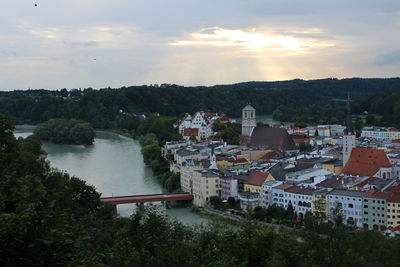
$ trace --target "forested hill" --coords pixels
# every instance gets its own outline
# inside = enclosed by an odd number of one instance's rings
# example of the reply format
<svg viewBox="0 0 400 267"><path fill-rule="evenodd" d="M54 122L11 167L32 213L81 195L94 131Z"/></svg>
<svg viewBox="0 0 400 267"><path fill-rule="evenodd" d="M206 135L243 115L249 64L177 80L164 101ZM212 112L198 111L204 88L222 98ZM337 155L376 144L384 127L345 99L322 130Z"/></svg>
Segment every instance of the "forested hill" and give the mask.
<svg viewBox="0 0 400 267"><path fill-rule="evenodd" d="M288 121L298 121L323 123L325 122L340 123L344 116L343 109L343 103L331 101L335 98L345 98L349 91L353 99L359 99L369 94L381 91L400 89L400 78L380 79L369 79L353 78L351 79L326 79L305 81L297 79L288 81L270 82L248 82L229 85L217 85L209 87L187 87L167 84L146 86L134 86L115 89L110 88L98 90L89 89L79 90L59 90L55 91L41 90L35 90L0 92L0 112L15 116L21 122L37 123L45 121L51 118L75 118L90 121L95 128L108 128L111 121L116 121L123 114L158 112L163 115L180 116L186 112L192 113L199 110L225 113L232 117L240 116L241 110L246 104L251 103L256 109L258 114L273 114L276 119Z"/></svg>
<svg viewBox="0 0 400 267"><path fill-rule="evenodd" d="M366 110L374 114L380 115L382 121L384 126L395 126L400 128L400 90L394 90L388 91L374 93L360 98L354 105L355 112L361 112ZM377 123L373 121L372 123Z"/></svg>

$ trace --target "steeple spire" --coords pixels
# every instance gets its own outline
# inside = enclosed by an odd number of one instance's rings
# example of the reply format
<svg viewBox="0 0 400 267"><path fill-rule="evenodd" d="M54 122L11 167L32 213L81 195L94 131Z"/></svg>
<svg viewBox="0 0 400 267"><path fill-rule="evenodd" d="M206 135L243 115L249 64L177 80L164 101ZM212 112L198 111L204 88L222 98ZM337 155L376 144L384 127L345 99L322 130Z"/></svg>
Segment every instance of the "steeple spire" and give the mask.
<svg viewBox="0 0 400 267"><path fill-rule="evenodd" d="M212 147L210 157L210 165L209 169L218 169L217 166L216 157L214 149L214 147Z"/></svg>
<svg viewBox="0 0 400 267"><path fill-rule="evenodd" d="M352 123L351 108L350 102L353 101L350 99L350 95L348 92L348 97L346 101L347 107L346 125L344 132L345 135L354 135L354 128Z"/></svg>

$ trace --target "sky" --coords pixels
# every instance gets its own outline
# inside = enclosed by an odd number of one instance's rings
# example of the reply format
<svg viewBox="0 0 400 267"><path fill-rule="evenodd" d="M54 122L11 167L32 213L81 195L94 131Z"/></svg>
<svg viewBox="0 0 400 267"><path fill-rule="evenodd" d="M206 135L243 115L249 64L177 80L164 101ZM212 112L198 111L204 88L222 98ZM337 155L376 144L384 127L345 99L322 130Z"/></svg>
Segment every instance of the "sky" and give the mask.
<svg viewBox="0 0 400 267"><path fill-rule="evenodd" d="M247 81L272 81L298 78L305 79L364 77L398 77L400 69L400 1L396 0L317 0L171 0L0 0L0 90L37 88L54 89L122 87L134 85L170 83L184 85L203 85L226 84Z"/></svg>

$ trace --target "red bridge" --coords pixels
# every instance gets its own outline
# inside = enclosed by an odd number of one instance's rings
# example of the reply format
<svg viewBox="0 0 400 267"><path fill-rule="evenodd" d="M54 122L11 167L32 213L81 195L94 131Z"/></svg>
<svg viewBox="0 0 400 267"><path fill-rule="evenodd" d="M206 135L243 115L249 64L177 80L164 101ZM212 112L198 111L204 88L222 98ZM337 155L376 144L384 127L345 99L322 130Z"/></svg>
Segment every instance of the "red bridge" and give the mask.
<svg viewBox="0 0 400 267"><path fill-rule="evenodd" d="M193 196L190 193L186 192L176 192L174 193L155 194L139 195L124 196L108 197L102 197L101 196L100 201L111 204L116 205L121 204L134 203L157 202L163 201L186 200L193 200Z"/></svg>

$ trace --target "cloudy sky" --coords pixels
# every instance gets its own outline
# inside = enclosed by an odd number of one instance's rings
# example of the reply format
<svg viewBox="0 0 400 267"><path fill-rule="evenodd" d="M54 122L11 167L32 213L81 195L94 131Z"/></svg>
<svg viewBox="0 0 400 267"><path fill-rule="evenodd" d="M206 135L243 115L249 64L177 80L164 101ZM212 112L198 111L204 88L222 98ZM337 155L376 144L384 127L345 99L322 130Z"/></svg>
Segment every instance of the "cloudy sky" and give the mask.
<svg viewBox="0 0 400 267"><path fill-rule="evenodd" d="M96 0L0 0L0 90L36 88L58 89L63 88L98 88L160 83L173 83L185 85L208 85L255 80L273 81L297 78L312 79L331 77L398 77L400 69L400 0L326 0L273 0Z"/></svg>

